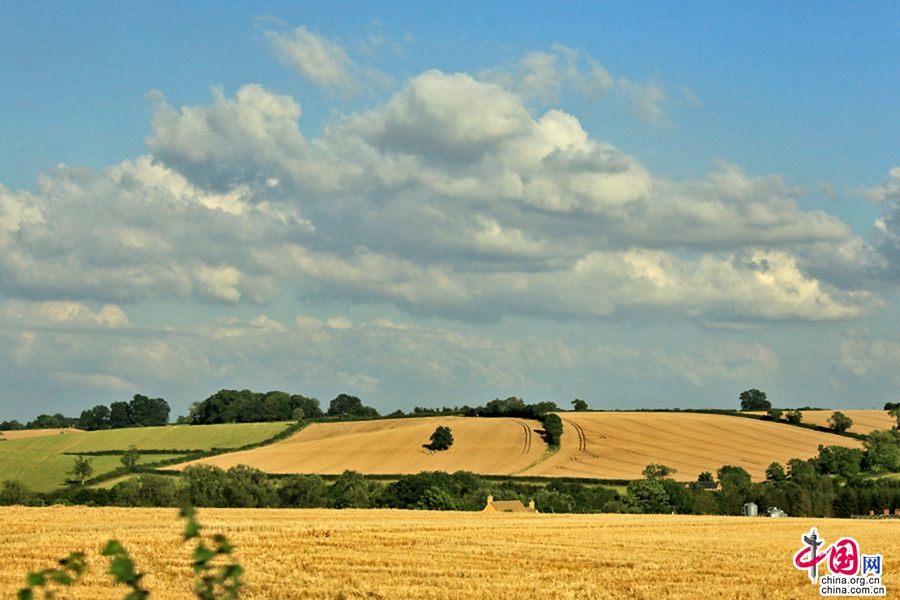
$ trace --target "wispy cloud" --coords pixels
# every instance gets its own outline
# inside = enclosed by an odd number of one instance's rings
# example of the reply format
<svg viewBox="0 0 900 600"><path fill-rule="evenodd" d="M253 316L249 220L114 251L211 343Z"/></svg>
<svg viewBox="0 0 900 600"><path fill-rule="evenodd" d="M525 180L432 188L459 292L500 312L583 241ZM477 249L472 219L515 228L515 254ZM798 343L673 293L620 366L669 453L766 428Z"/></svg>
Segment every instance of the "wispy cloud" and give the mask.
<svg viewBox="0 0 900 600"><path fill-rule="evenodd" d="M310 31L301 26L289 32L267 31L263 32L274 54L283 64L330 93L337 91L350 95L360 94L365 85L373 84L383 87L390 86L390 78L379 70L371 67L363 67L351 59L340 42ZM376 34L371 34L365 45L367 53L380 46L384 39Z"/></svg>

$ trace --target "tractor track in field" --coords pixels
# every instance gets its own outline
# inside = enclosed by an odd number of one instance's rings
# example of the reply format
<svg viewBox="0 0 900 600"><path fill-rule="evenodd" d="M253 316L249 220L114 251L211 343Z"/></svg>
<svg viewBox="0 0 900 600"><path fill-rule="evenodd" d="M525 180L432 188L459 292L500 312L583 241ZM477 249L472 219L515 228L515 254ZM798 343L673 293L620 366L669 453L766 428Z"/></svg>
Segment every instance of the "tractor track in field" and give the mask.
<svg viewBox="0 0 900 600"><path fill-rule="evenodd" d="M512 420L523 428L525 437L522 454L526 455L530 452L532 444L533 433L531 429L527 424L517 420Z"/></svg>
<svg viewBox="0 0 900 600"><path fill-rule="evenodd" d="M586 435L583 428L577 423L568 419L563 419L565 423L570 424L576 432L579 440L579 452L595 458L599 458L599 456L587 450L587 442Z"/></svg>

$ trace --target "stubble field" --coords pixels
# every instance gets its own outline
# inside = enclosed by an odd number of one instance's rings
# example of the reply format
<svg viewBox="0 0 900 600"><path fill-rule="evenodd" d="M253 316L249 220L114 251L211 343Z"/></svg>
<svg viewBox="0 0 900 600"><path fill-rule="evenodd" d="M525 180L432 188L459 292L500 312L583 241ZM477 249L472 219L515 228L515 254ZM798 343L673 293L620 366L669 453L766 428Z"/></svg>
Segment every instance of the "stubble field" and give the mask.
<svg viewBox="0 0 900 600"><path fill-rule="evenodd" d="M301 473L340 474L347 468L366 474L413 474L425 471L447 471L466 470L481 474L507 475L523 471L544 457L547 446L536 431L542 427L538 421L512 418L482 419L459 417L429 417L413 419L390 419L369 421L314 423L287 439L269 446L202 459L196 462L215 465L227 469L241 463L272 473ZM446 451L434 452L424 448L437 426L451 427L454 444Z"/></svg>
<svg viewBox="0 0 900 600"><path fill-rule="evenodd" d="M349 468L365 474L408 474L437 470L448 471L465 470L481 474L514 474L527 476L615 479L639 479L648 463L661 463L677 469L679 480L692 480L705 470L713 473L725 464L745 468L756 481L765 480L765 469L773 462L785 463L792 458L804 459L818 455L818 445L837 445L862 448L858 440L780 423L713 414L663 412L563 412L564 433L559 451L551 453L540 437L541 423L524 419L440 417L312 424L288 439L269 446L197 460L223 468L244 464L272 473L305 473L338 474ZM451 428L455 441L449 450L435 453L423 448L438 424Z"/></svg>
<svg viewBox="0 0 900 600"><path fill-rule="evenodd" d="M815 525L828 544L843 536L855 537L863 553L882 553L888 597L900 590L895 557L900 556L895 521L742 518L657 515L531 515L370 510L293 510L201 509L198 516L207 533L225 533L236 546L235 556L247 570L244 597L252 599L311 598L460 599L680 599L712 597L727 599L818 598L818 589L790 563L800 545L800 536ZM63 598L99 600L121 598L126 590L111 587L98 551L110 536L122 541L146 576L144 582L157 598L190 599L189 546L180 543L182 525L173 509L45 508L0 507L0 597L13 597L28 571L48 567L71 550L86 550L92 568L84 584L59 596Z"/></svg>

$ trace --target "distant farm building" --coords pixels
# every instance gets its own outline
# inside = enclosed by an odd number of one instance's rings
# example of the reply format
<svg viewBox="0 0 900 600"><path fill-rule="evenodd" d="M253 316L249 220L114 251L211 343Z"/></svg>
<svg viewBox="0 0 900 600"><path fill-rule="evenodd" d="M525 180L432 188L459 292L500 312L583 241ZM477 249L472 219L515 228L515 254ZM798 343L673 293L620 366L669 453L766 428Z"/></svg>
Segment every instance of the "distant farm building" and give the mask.
<svg viewBox="0 0 900 600"><path fill-rule="evenodd" d="M527 507L524 506L521 501L517 500L507 501L495 501L492 495L488 495L486 507L483 510L483 512L503 512L526 513L534 513L538 512L535 507L532 499Z"/></svg>
<svg viewBox="0 0 900 600"><path fill-rule="evenodd" d="M695 485L706 491L721 491L722 488L721 483L716 482L702 481L698 481L696 482L690 482L685 484L685 488L689 488L693 485Z"/></svg>

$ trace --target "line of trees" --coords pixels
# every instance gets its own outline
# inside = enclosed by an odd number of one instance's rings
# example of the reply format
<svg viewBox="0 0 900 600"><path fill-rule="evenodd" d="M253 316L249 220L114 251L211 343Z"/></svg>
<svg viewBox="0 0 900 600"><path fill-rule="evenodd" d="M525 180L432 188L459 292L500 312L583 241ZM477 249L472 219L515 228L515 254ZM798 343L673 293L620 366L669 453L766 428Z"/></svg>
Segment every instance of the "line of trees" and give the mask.
<svg viewBox="0 0 900 600"><path fill-rule="evenodd" d="M109 407L98 405L81 413L77 423L78 428L89 431L121 428L163 426L169 424L170 406L163 398L151 398L136 393L130 402L119 401L111 403Z"/></svg>
<svg viewBox="0 0 900 600"><path fill-rule="evenodd" d="M38 505L62 502L100 506L159 507L178 507L187 503L199 507L262 508L382 508L478 511L484 509L488 494L499 500L519 500L526 504L532 499L541 512L621 512L628 509L615 490L599 485L586 485L576 482L554 481L546 485L508 481L502 482L488 481L471 472L461 471L450 474L440 471L398 476L397 480L387 483L367 478L355 471L346 471L329 484L319 475L292 475L285 477L272 477L254 468L239 465L226 470L213 466L200 464L186 467L180 477L144 473L120 483L111 489L74 486L46 494L33 493L17 481L4 481L0 486L0 505L19 504Z"/></svg>
<svg viewBox="0 0 900 600"><path fill-rule="evenodd" d="M66 417L59 413L53 415L41 414L33 420L23 424L16 420L13 420L0 422L0 432L5 431L11 431L31 429L50 429L78 427L78 418Z"/></svg>
<svg viewBox="0 0 900 600"><path fill-rule="evenodd" d="M272 391L265 393L253 392L249 390L236 390L222 389L202 401L193 403L190 408L186 422L197 425L236 423L270 422L319 418L323 416L318 400L300 395L290 395L281 391Z"/></svg>

